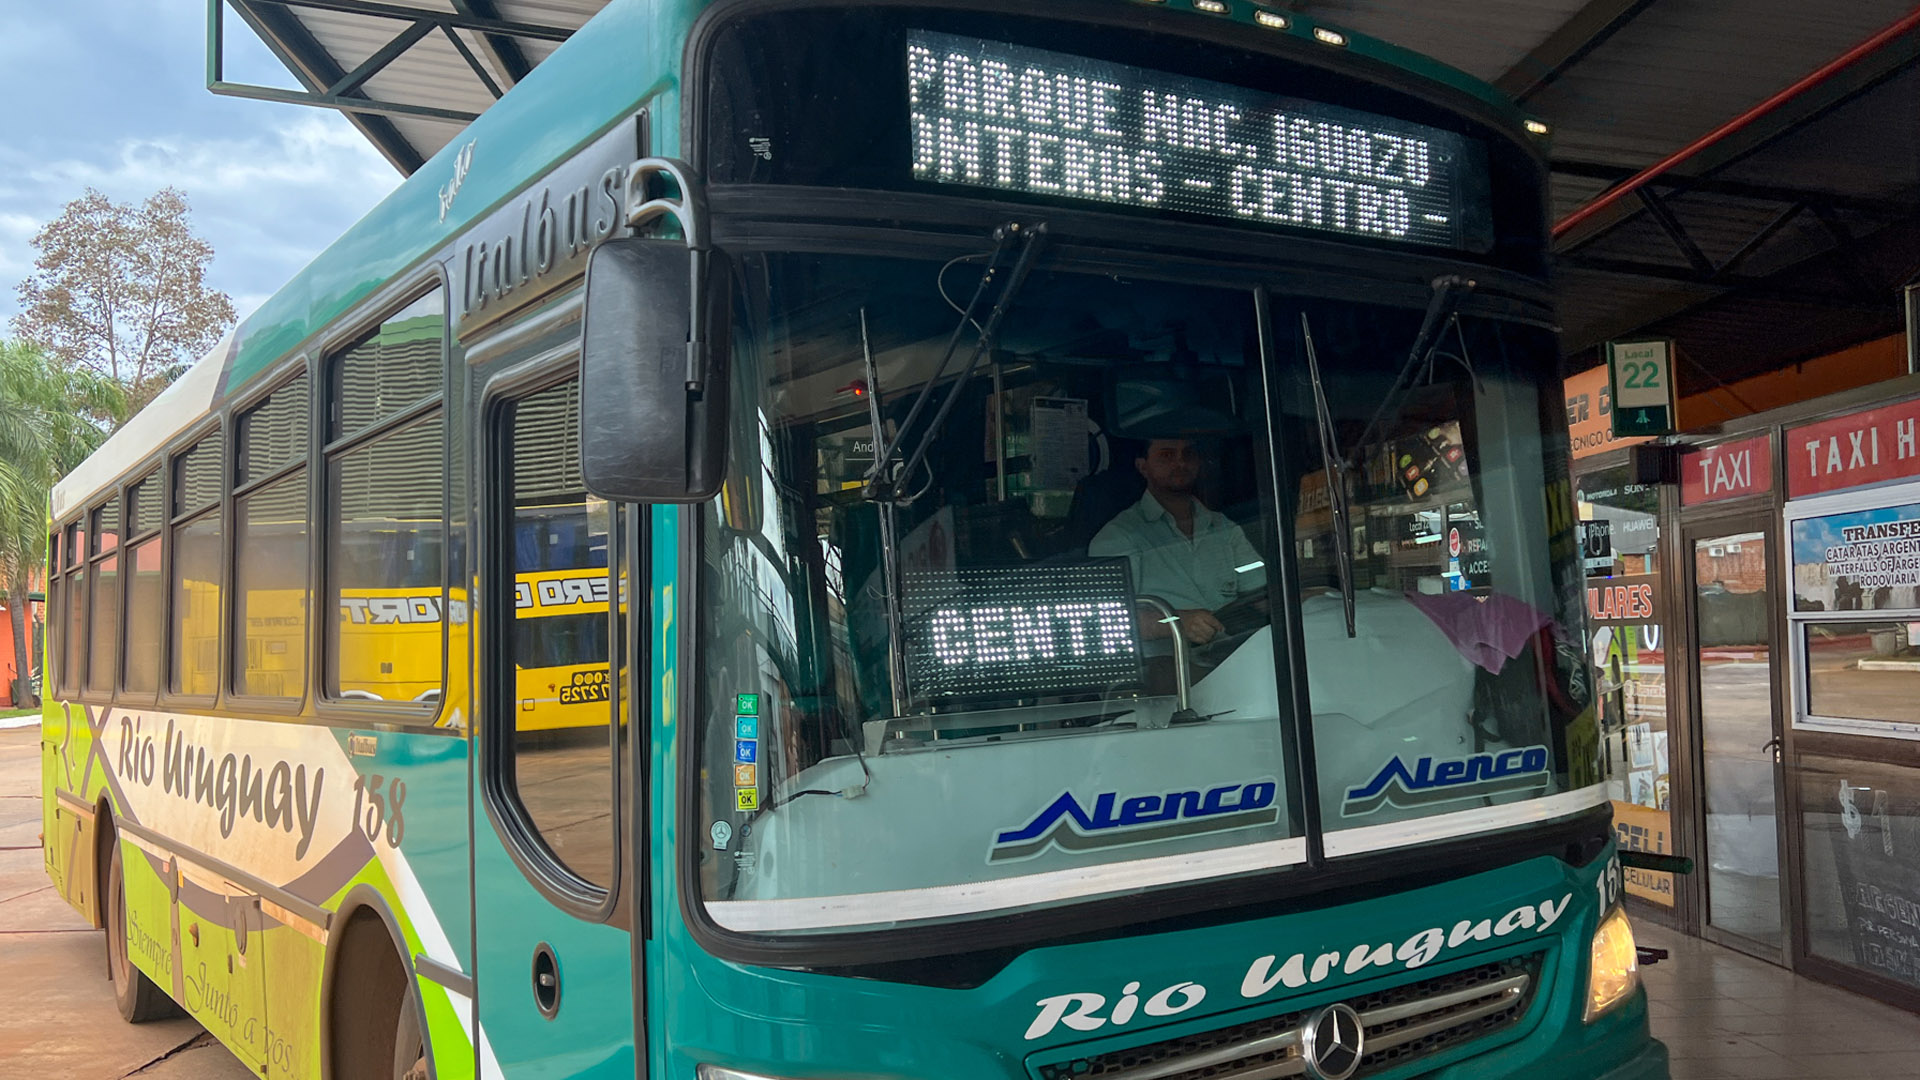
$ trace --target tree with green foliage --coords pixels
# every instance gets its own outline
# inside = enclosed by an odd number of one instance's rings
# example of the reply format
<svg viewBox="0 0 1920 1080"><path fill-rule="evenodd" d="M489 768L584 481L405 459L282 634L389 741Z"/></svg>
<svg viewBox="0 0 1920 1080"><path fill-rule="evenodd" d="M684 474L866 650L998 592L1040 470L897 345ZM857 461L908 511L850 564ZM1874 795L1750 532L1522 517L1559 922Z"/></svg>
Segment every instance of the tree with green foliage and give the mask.
<svg viewBox="0 0 1920 1080"><path fill-rule="evenodd" d="M13 637L16 679L11 700L22 706L38 703L30 681L26 617L33 586L44 581L50 492L55 481L74 468L104 441L109 431L100 419L126 415L126 392L112 380L86 369L67 367L41 347L24 341L0 341L0 589L5 593Z"/></svg>
<svg viewBox="0 0 1920 1080"><path fill-rule="evenodd" d="M21 311L12 322L19 337L37 343L69 367L87 368L125 388L126 411L117 422L144 406L220 338L236 319L228 294L207 286L204 275L214 255L212 246L192 231L185 195L169 186L139 204L116 203L90 187L34 236L35 270L17 286Z"/></svg>

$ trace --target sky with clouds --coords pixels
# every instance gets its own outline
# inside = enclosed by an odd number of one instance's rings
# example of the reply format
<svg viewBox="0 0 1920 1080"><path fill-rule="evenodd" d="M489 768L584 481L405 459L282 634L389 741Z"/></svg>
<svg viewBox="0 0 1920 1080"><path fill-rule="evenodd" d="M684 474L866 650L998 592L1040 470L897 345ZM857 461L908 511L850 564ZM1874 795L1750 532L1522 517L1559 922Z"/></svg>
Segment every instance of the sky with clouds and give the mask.
<svg viewBox="0 0 1920 1080"><path fill-rule="evenodd" d="M32 236L90 185L116 201L137 202L168 184L186 193L194 227L215 249L209 284L230 294L243 318L395 187L402 178L343 117L327 110L214 96L205 89L206 5L200 0L0 0L0 100L12 103L0 125L0 325L18 311L17 283L33 269ZM228 17L226 79L291 87L291 78L237 18Z"/></svg>

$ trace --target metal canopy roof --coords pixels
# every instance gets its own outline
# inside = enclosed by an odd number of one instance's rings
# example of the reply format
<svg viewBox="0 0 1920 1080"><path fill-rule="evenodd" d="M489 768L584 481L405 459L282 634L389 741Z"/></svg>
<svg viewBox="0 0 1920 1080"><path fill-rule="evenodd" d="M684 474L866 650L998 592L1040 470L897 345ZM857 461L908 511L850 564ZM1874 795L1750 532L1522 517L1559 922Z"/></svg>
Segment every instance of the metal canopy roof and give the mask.
<svg viewBox="0 0 1920 1080"><path fill-rule="evenodd" d="M1920 272L1920 16L1910 0L1859 0L1809 7L1799 0L1390 0L1266 0L1308 18L1381 38L1445 61L1504 90L1553 126L1553 216L1558 223L1556 285L1571 370L1597 363L1596 344L1633 333L1673 336L1682 346L1682 390L1692 393L1899 330L1899 288ZM226 0L307 89L305 94L220 83L216 61L208 72L215 91L340 108L400 171L411 173L607 2L595 0ZM1637 175L1664 161L1657 176Z"/></svg>

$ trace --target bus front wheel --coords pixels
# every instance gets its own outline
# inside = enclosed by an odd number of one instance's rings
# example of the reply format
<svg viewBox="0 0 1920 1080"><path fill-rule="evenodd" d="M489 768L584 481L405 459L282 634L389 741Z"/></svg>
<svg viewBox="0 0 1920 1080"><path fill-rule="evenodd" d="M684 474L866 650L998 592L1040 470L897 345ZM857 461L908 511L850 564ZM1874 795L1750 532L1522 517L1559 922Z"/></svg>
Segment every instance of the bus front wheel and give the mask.
<svg viewBox="0 0 1920 1080"><path fill-rule="evenodd" d="M351 915L335 947L337 956L330 989L328 1075L335 1080L367 1080L371 1078L398 1080L427 1080L429 1072L423 1026L412 974L401 958L383 921L371 909L363 908Z"/></svg>
<svg viewBox="0 0 1920 1080"><path fill-rule="evenodd" d="M110 850L107 888L103 892L109 906L105 917L109 975L120 1014L127 1022L138 1023L175 1016L180 1011L171 998L130 960L127 937L127 908L122 850L116 836L110 832L105 839Z"/></svg>

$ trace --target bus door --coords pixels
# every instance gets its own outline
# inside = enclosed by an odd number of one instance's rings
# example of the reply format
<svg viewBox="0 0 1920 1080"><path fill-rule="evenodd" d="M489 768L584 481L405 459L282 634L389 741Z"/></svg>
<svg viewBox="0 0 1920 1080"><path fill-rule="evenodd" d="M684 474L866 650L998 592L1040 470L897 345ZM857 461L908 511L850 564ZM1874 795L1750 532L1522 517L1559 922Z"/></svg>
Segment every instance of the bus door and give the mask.
<svg viewBox="0 0 1920 1080"><path fill-rule="evenodd" d="M622 856L621 807L632 784L622 764L627 752L622 617L629 517L586 495L580 478L577 383L571 379L522 384L491 399L487 413L486 486L482 509L489 553L484 560L487 699L480 718L482 781L477 790L474 872L482 1075L635 1076L633 965L631 959L632 868Z"/></svg>

